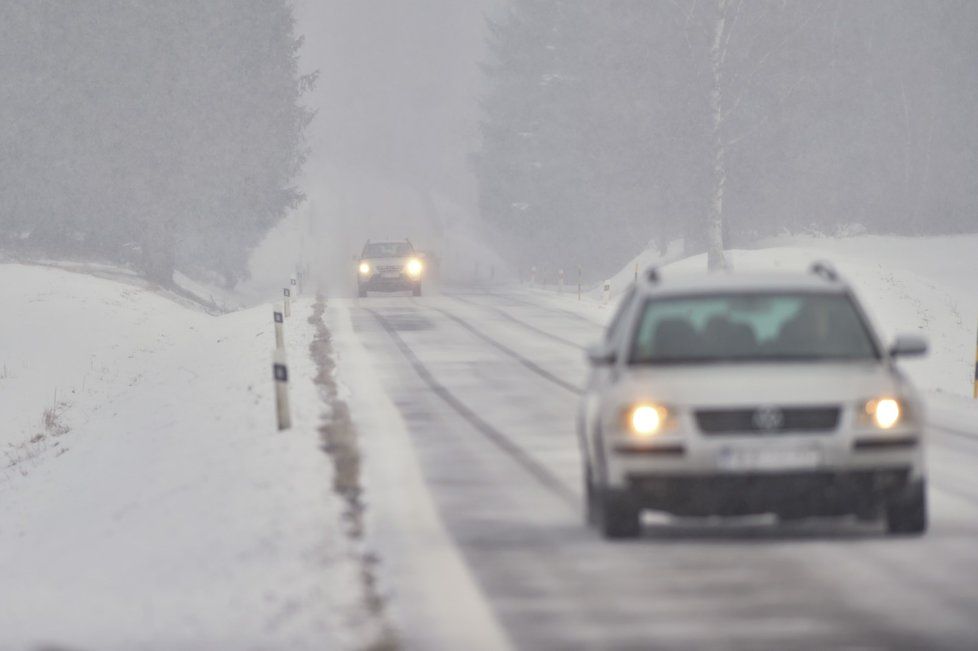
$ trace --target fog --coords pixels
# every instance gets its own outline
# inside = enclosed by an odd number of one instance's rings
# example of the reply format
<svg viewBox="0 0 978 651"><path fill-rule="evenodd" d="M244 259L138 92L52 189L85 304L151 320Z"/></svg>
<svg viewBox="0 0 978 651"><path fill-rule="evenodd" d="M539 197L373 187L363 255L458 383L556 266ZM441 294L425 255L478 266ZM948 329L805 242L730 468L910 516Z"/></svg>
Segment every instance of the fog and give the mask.
<svg viewBox="0 0 978 651"><path fill-rule="evenodd" d="M239 651L468 651L631 649L975 649L978 626L978 0L0 0L0 651Z"/></svg>
<svg viewBox="0 0 978 651"><path fill-rule="evenodd" d="M318 110L309 135L312 152L301 183L310 200L305 209L332 261L329 275L349 276L351 255L359 253L365 239L408 238L418 247L442 252L454 234L473 231L477 214L476 184L469 158L479 145L479 98L485 88L479 66L486 55L486 19L499 6L499 0L391 2L383 0L305 0L297 4L298 26L306 38L302 53L302 68L320 72L316 88L309 100Z"/></svg>

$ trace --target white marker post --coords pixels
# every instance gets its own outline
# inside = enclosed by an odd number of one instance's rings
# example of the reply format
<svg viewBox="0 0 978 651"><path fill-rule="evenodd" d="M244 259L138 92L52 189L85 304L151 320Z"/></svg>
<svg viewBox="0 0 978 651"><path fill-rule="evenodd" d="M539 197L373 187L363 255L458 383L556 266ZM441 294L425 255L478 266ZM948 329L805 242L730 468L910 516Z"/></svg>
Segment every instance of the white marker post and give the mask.
<svg viewBox="0 0 978 651"><path fill-rule="evenodd" d="M295 292L297 296L300 292L298 288L298 282L296 276L291 276L290 281L291 291Z"/></svg>
<svg viewBox="0 0 978 651"><path fill-rule="evenodd" d="M603 300L605 305L609 304L611 296L611 284L606 282L603 288Z"/></svg>
<svg viewBox="0 0 978 651"><path fill-rule="evenodd" d="M639 266L637 262L636 261L634 268L634 281L637 285L638 279Z"/></svg>
<svg viewBox="0 0 978 651"><path fill-rule="evenodd" d="M283 321L284 323L283 313L277 310L273 310L273 315L275 331L276 347L277 350L284 350L284 342Z"/></svg>
<svg viewBox="0 0 978 651"><path fill-rule="evenodd" d="M564 290L564 270L559 268L558 273L558 292L562 294Z"/></svg>
<svg viewBox="0 0 978 651"><path fill-rule="evenodd" d="M291 307L290 303L291 295L291 291L288 287L283 290L284 300L284 316L287 318L291 316Z"/></svg>
<svg viewBox="0 0 978 651"><path fill-rule="evenodd" d="M579 265L578 270L578 300L581 301L582 299L582 277L583 275L582 266Z"/></svg>
<svg viewBox="0 0 978 651"><path fill-rule="evenodd" d="M536 270L537 272L536 266L532 266L531 268L530 285L535 287L536 283Z"/></svg>
<svg viewBox="0 0 978 651"><path fill-rule="evenodd" d="M288 390L288 369L284 350L275 350L273 357L273 376L275 384L276 411L277 425L279 431L285 430L291 428L291 420Z"/></svg>

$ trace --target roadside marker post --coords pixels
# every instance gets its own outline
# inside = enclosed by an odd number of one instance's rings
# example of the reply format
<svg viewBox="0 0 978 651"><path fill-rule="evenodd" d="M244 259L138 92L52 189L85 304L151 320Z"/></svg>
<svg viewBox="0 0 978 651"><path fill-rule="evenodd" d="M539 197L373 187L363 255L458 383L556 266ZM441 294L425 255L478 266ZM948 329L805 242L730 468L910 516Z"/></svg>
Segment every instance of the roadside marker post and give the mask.
<svg viewBox="0 0 978 651"><path fill-rule="evenodd" d="M634 268L634 281L637 285L638 280L639 266L637 262L636 261Z"/></svg>
<svg viewBox="0 0 978 651"><path fill-rule="evenodd" d="M577 285L578 292L578 300L581 301L582 299L582 281L583 273L582 266L578 265L578 287Z"/></svg>
<svg viewBox="0 0 978 651"><path fill-rule="evenodd" d="M291 276L290 281L291 291L295 292L297 296L301 292L298 287L298 281L296 276Z"/></svg>
<svg viewBox="0 0 978 651"><path fill-rule="evenodd" d="M287 318L291 316L291 307L290 303L291 295L291 291L288 287L283 290L284 300L284 316Z"/></svg>
<svg viewBox="0 0 978 651"><path fill-rule="evenodd" d="M276 412L277 426L279 431L285 430L291 428L291 419L288 390L288 367L284 350L275 350L273 356L273 377L275 384Z"/></svg>
<svg viewBox="0 0 978 651"><path fill-rule="evenodd" d="M974 399L978 399L978 339L976 339L976 346L975 367L974 380L973 395Z"/></svg>
<svg viewBox="0 0 978 651"><path fill-rule="evenodd" d="M603 301L605 305L610 304L611 292L611 283L605 282L603 289Z"/></svg>
<svg viewBox="0 0 978 651"><path fill-rule="evenodd" d="M283 324L284 322L283 313L277 310L273 310L273 315L275 331L276 347L277 350L284 350L284 339Z"/></svg>
<svg viewBox="0 0 978 651"><path fill-rule="evenodd" d="M530 283L531 287L536 285L536 273L537 271L536 266L532 266L531 269Z"/></svg>
<svg viewBox="0 0 978 651"><path fill-rule="evenodd" d="M562 294L564 291L564 270L559 268L558 273L558 292Z"/></svg>

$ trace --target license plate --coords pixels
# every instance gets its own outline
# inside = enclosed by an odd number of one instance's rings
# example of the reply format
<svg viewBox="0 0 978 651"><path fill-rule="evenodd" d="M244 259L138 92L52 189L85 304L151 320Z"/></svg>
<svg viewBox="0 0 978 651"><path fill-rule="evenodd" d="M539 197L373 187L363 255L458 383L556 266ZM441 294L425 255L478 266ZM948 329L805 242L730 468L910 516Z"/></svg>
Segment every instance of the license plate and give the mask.
<svg viewBox="0 0 978 651"><path fill-rule="evenodd" d="M382 273L382 278L389 279L396 279L400 278L400 273L396 272L386 272Z"/></svg>
<svg viewBox="0 0 978 651"><path fill-rule="evenodd" d="M717 464L720 469L728 471L748 471L805 470L817 468L821 460L821 456L818 450L810 448L798 449L750 449L727 448L718 453Z"/></svg>

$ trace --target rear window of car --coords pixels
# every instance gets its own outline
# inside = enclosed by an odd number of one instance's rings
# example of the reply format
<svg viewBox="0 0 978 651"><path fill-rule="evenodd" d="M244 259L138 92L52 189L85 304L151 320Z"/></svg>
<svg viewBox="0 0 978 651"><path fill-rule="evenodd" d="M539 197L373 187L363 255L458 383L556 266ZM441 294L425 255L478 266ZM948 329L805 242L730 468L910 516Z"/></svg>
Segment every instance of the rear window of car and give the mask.
<svg viewBox="0 0 978 651"><path fill-rule="evenodd" d="M413 250L410 244L406 242L393 242L389 243L371 243L366 245L363 253L363 257L368 258L381 258L404 257L412 254Z"/></svg>
<svg viewBox="0 0 978 651"><path fill-rule="evenodd" d="M880 359L880 353L865 321L848 294L833 293L734 293L722 295L701 295L649 299L639 313L639 324L634 333L629 362L635 364L687 364L721 362L778 362Z"/></svg>

